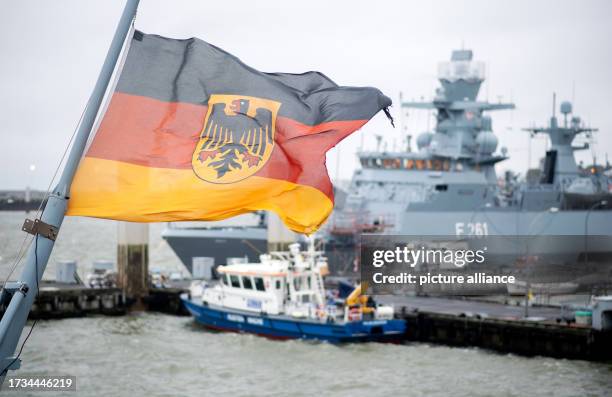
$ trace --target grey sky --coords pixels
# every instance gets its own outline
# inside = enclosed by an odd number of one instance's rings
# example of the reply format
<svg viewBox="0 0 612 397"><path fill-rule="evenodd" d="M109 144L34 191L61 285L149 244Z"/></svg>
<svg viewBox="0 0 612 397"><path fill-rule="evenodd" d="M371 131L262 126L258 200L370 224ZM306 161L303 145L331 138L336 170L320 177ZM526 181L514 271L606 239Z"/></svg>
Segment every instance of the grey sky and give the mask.
<svg viewBox="0 0 612 397"><path fill-rule="evenodd" d="M432 98L438 62L449 59L451 50L463 46L474 50L476 58L486 62L488 81L481 91L481 99L497 101L499 96L516 103L517 110L493 113L493 125L502 146L508 146L512 159L498 166L498 170L509 168L524 172L528 158L528 138L520 129L533 123L544 124L550 116L552 91L557 91L559 100L575 98L575 112L593 126L599 127L595 152L601 162L606 152L612 153L612 41L612 2L606 1L354 1L180 1L142 0L135 27L146 32L177 38L196 36L235 54L248 64L262 71L299 72L318 69L341 85L376 85L396 102L401 89L406 99ZM3 1L0 22L0 188L46 187L96 79L123 5L122 1L94 0L28 1ZM342 143L340 177L346 180L357 165L354 154L364 136L366 146L374 147L374 134L385 134L390 149L394 141L400 144L400 129L393 130L381 113L365 127ZM410 112L406 125L410 133L416 135L427 127L427 113ZM532 144L531 164L535 165L544 150L544 142L539 140ZM328 159L330 174L335 177L337 150L333 150ZM579 158L590 162L592 151L580 153ZM398 106L391 110L399 118Z"/></svg>

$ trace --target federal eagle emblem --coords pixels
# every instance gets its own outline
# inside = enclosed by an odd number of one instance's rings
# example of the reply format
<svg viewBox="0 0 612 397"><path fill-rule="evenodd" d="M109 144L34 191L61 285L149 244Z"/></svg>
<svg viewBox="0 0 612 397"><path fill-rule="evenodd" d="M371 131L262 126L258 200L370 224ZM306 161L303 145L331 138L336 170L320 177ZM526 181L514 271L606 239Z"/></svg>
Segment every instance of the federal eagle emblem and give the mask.
<svg viewBox="0 0 612 397"><path fill-rule="evenodd" d="M192 158L192 167L197 176L206 181L214 183L233 183L249 177L263 167L270 157L274 144L275 124L280 102L254 97L238 95L220 95L214 94L209 98L207 114L204 123L204 127L201 133Z"/></svg>

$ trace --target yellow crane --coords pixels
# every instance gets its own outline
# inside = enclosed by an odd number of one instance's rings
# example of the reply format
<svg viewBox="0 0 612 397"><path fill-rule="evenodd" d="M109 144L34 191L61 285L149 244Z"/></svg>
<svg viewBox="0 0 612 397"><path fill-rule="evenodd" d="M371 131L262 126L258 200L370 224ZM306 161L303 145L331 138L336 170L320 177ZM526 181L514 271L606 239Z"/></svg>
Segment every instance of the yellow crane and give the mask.
<svg viewBox="0 0 612 397"><path fill-rule="evenodd" d="M346 299L346 305L350 307L357 306L361 309L362 313L371 313L375 311L374 307L367 306L368 301L369 297L361 292L367 290L367 283L360 283L349 295Z"/></svg>

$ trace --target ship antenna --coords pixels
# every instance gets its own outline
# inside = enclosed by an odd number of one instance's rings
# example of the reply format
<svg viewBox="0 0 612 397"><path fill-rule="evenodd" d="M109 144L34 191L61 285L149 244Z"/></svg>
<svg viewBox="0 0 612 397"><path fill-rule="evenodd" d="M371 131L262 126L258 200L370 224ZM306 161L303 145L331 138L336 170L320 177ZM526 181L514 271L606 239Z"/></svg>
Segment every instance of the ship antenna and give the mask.
<svg viewBox="0 0 612 397"><path fill-rule="evenodd" d="M556 116L556 93L553 92L553 96L552 111L552 117L555 118Z"/></svg>
<svg viewBox="0 0 612 397"><path fill-rule="evenodd" d="M259 255L263 254L264 253L260 250L249 241L245 239L244 239L240 241L250 248L254 251Z"/></svg>
<svg viewBox="0 0 612 397"><path fill-rule="evenodd" d="M402 134L403 135L405 130L404 121L404 113L402 105L403 105L403 94L400 90L399 95L399 104L400 116L399 120L400 130L400 134Z"/></svg>
<svg viewBox="0 0 612 397"><path fill-rule="evenodd" d="M336 146L336 166L335 179L336 179L335 183L340 184L340 170L341 158L340 145Z"/></svg>
<svg viewBox="0 0 612 397"><path fill-rule="evenodd" d="M365 143L365 133L363 129L360 129L359 134L359 151L362 152L363 152L364 149L363 146Z"/></svg>
<svg viewBox="0 0 612 397"><path fill-rule="evenodd" d="M490 97L489 92L490 94L490 82L492 78L491 69L490 65L487 65L487 71L486 73L487 75L485 80L484 83L486 86L486 101L488 102Z"/></svg>

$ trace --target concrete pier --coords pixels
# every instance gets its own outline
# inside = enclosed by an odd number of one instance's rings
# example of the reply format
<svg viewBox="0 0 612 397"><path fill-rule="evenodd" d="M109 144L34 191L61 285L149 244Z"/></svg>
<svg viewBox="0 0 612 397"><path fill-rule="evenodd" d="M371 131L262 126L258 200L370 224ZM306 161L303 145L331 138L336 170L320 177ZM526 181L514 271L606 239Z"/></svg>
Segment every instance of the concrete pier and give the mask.
<svg viewBox="0 0 612 397"><path fill-rule="evenodd" d="M40 291L29 314L29 319L56 319L82 317L97 315L105 315L116 316L126 314L128 309L123 292L118 288L88 288L84 286L72 283L62 283L45 281L40 284ZM0 313L4 312L5 307L0 307Z"/></svg>
<svg viewBox="0 0 612 397"><path fill-rule="evenodd" d="M148 257L149 225L145 223L118 222L117 271L118 269L118 277L117 281L118 287L122 289L132 310L144 310L144 299L148 294Z"/></svg>
<svg viewBox="0 0 612 397"><path fill-rule="evenodd" d="M563 321L564 313L560 307L533 306L529 309L530 317L523 318L524 308L520 306L455 298L395 296L379 296L375 299L380 303L394 304L396 316L407 321L407 331L403 338L407 342L419 342L467 347L477 347L504 353L510 353L528 356L538 355L559 358L612 362L612 331L598 330L589 326ZM87 288L81 285L51 282L43 282L37 299L30 314L30 319L56 319L97 315L122 315L128 313L130 303L121 288ZM173 315L188 315L180 300L180 294L188 291L190 281L183 280L170 283L166 288L147 287L141 303L146 310ZM0 313L5 309L0 307Z"/></svg>
<svg viewBox="0 0 612 397"><path fill-rule="evenodd" d="M503 352L531 356L539 355L558 358L577 359L593 361L612 361L612 332L596 330L587 325L569 324L559 320L562 315L561 309L553 307L533 307L529 309L530 317L523 318L524 307L466 300L428 297L382 296L376 299L381 302L394 304L397 317L405 319L407 324L406 340L454 346L477 347Z"/></svg>
<svg viewBox="0 0 612 397"><path fill-rule="evenodd" d="M190 315L180 299L180 295L188 292L190 282L185 280L181 281L172 282L170 286L166 288L150 288L149 294L145 299L146 306L148 311L163 313L172 315L185 316Z"/></svg>
<svg viewBox="0 0 612 397"><path fill-rule="evenodd" d="M43 281L40 286L40 292L29 315L29 320L40 319L59 319L84 317L101 315L110 316L118 316L126 314L133 309L121 288L89 288L82 285L71 283L60 283L53 281ZM189 315L180 300L180 295L188 290L189 281L180 281L167 288L147 288L147 295L142 298L143 307L148 311L157 312L174 315ZM0 307L0 315L4 313L5 307Z"/></svg>

